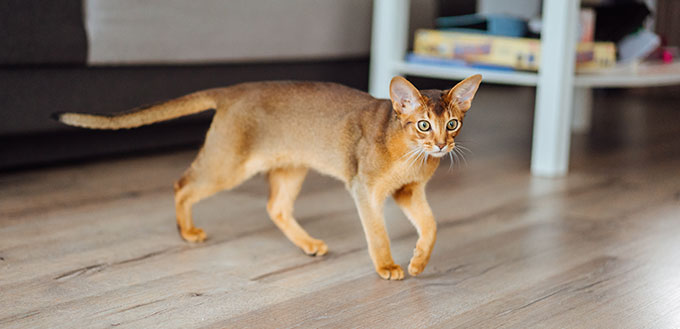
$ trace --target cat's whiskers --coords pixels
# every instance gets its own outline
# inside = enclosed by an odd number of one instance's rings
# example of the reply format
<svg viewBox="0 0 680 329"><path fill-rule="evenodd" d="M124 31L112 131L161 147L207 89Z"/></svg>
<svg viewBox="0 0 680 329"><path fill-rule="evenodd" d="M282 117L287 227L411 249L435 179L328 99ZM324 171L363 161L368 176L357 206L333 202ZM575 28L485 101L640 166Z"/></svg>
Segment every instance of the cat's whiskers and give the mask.
<svg viewBox="0 0 680 329"><path fill-rule="evenodd" d="M404 162L408 163L408 167L411 167L412 163L418 158L418 153L419 155L420 151L419 147L415 147L410 150L410 151L405 153L400 159L407 158L403 160L405 161Z"/></svg>
<svg viewBox="0 0 680 329"><path fill-rule="evenodd" d="M411 168L418 162L420 161L422 162L421 156L427 155L427 153L425 149L421 147L418 147L418 151L416 155L409 164L408 167Z"/></svg>
<svg viewBox="0 0 680 329"><path fill-rule="evenodd" d="M412 148L411 150L403 154L400 160L408 156L408 158L410 158L412 157L414 153L418 151L418 148Z"/></svg>
<svg viewBox="0 0 680 329"><path fill-rule="evenodd" d="M461 151L461 153L467 152L469 154L473 154L473 152L468 148L462 145L458 144L457 144L456 148L459 148L459 151Z"/></svg>
<svg viewBox="0 0 680 329"><path fill-rule="evenodd" d="M410 152L408 153L412 154L405 160L409 162L409 167L411 167L412 163L418 158L420 153L421 153L421 149L417 147Z"/></svg>
<svg viewBox="0 0 680 329"><path fill-rule="evenodd" d="M448 155L450 160L450 164L449 167L448 172L451 172L453 168L453 163L454 161L452 153L453 149L451 151L447 152Z"/></svg>
<svg viewBox="0 0 680 329"><path fill-rule="evenodd" d="M468 166L468 164L464 154L460 149L454 148L453 150L463 161L466 167Z"/></svg>
<svg viewBox="0 0 680 329"><path fill-rule="evenodd" d="M460 160L459 155L458 157L458 153L457 153L452 150L452 154L454 158L455 162L456 167L457 166L460 166L461 161Z"/></svg>
<svg viewBox="0 0 680 329"><path fill-rule="evenodd" d="M412 168L420 159L423 154L425 154L425 150L421 148L419 148L418 152L414 159L409 163L409 168Z"/></svg>

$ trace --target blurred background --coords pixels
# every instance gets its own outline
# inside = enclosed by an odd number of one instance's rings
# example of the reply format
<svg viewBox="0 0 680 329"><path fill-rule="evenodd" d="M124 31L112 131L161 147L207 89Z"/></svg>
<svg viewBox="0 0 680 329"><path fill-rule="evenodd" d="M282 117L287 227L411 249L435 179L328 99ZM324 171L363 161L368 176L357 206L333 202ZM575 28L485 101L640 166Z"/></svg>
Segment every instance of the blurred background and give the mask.
<svg viewBox="0 0 680 329"><path fill-rule="evenodd" d="M49 119L50 113L60 111L112 113L179 96L193 91L248 81L287 79L333 81L368 91L372 15L373 3L365 0L339 0L327 1L305 0L240 0L164 1L120 0L70 0L50 1L28 0L3 0L0 4L0 143L0 169L16 169L101 156L196 146L200 143L209 122L210 113L199 114L194 117L128 131L114 132L81 130L63 126ZM505 17L516 20L521 26L520 36L537 37L540 32L541 2L536 0L507 1L491 0L412 0L408 17L409 50L417 29L472 29L493 35L491 18ZM680 4L673 0L643 1L583 1L581 5L597 8L595 14L605 17L590 22L595 34L610 33L613 25L623 32L603 38L616 39L642 28L655 33L654 48L678 44ZM452 81L412 77L419 87L449 88ZM662 88L661 93L670 94L678 89ZM665 56L677 56L672 47ZM440 19L464 17L453 22Z"/></svg>

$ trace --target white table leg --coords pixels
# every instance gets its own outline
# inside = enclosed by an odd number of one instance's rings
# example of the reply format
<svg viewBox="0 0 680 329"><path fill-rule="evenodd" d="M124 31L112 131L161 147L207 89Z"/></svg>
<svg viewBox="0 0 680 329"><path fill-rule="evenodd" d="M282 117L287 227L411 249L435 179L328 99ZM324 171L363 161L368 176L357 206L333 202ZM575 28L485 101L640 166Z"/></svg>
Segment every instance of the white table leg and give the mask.
<svg viewBox="0 0 680 329"><path fill-rule="evenodd" d="M409 0L374 0L373 8L372 34L369 85L369 91L374 97L383 98L389 98L389 84L392 78L400 73L394 67L396 62L403 60L406 52L408 38L409 4Z"/></svg>
<svg viewBox="0 0 680 329"><path fill-rule="evenodd" d="M573 132L578 133L585 133L590 130L592 113L592 89L587 87L575 87L574 92L572 123L571 127Z"/></svg>
<svg viewBox="0 0 680 329"><path fill-rule="evenodd" d="M564 176L568 170L570 141L571 103L573 99L573 88L576 37L577 27L577 17L579 6L579 0L566 0L560 1L548 0L543 2L543 25L542 36L541 63L536 95L536 103L534 123L531 168L532 174L538 176L553 177Z"/></svg>

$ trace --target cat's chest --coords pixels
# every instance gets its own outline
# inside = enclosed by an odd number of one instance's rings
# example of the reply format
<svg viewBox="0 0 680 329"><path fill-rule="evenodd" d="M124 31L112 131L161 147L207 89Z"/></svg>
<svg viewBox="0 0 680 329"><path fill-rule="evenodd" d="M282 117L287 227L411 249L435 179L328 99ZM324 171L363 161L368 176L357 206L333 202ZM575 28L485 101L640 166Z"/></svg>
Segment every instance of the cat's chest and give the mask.
<svg viewBox="0 0 680 329"><path fill-rule="evenodd" d="M388 171L384 172L382 179L387 188L391 190L397 189L407 184L425 182L429 180L439 164L439 160L430 158L429 160L416 163L404 161L395 163Z"/></svg>

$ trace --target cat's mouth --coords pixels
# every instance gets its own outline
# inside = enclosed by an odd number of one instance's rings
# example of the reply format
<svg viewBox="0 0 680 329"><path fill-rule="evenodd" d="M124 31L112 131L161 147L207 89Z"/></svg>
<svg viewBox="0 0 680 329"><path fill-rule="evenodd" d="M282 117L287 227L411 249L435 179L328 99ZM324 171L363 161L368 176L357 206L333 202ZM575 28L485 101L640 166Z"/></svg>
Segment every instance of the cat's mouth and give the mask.
<svg viewBox="0 0 680 329"><path fill-rule="evenodd" d="M429 155L432 156L439 158L445 156L448 152L441 150L443 151L432 152L428 152Z"/></svg>

